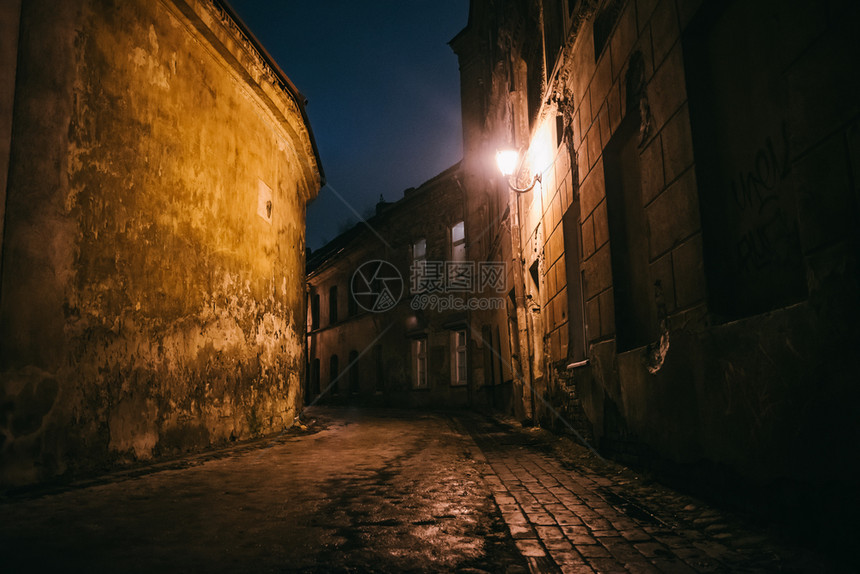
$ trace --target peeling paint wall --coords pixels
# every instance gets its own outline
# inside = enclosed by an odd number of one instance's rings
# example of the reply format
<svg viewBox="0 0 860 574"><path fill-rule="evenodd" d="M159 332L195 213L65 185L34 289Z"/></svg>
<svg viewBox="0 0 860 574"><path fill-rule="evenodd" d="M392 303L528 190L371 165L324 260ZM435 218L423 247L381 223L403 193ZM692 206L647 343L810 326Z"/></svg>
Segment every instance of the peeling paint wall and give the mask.
<svg viewBox="0 0 860 574"><path fill-rule="evenodd" d="M85 472L112 464L147 459L272 432L291 426L302 398L304 310L304 205L320 189L321 173L301 110L272 70L219 5L210 1L80 0L76 2L27 2L22 8L2 282L0 445L3 484L29 483L70 472Z"/></svg>

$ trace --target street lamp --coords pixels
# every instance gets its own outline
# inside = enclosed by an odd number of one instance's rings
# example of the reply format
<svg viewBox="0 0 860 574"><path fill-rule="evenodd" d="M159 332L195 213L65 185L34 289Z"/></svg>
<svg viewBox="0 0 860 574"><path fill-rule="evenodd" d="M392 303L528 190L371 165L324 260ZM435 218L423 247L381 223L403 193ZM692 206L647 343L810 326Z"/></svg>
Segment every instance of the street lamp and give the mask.
<svg viewBox="0 0 860 574"><path fill-rule="evenodd" d="M517 169L519 162L519 154L516 150L508 149L497 150L496 158L497 164L500 171L505 178L510 188L517 193L525 193L533 189L536 184L541 181L541 174L537 173L529 186L521 189L514 186L510 180L510 176L514 174Z"/></svg>

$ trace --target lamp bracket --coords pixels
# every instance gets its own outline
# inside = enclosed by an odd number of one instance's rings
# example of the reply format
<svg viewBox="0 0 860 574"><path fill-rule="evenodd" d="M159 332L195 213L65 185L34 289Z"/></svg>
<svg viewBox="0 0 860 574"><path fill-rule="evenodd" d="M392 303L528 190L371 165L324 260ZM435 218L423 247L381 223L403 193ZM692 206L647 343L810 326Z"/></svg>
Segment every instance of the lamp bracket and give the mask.
<svg viewBox="0 0 860 574"><path fill-rule="evenodd" d="M528 187L524 188L518 188L513 185L510 181L510 179L507 179L509 187L514 191L519 194L526 193L532 190L537 183L542 181L541 174L537 173L534 177L533 181Z"/></svg>

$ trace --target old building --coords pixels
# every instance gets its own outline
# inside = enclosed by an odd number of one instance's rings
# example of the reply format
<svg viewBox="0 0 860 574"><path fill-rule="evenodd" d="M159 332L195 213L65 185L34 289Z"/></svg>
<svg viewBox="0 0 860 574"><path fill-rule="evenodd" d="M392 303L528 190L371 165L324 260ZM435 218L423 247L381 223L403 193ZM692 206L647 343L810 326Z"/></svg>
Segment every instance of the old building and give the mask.
<svg viewBox="0 0 860 574"><path fill-rule="evenodd" d="M858 182L860 178L860 105L856 89L858 8L856 2L647 0L472 0L468 25L452 42L461 67L464 138L463 180L467 198L485 206L496 229L486 230L511 242L488 255L511 264L520 346L515 413L554 427L586 420L601 450L716 483L737 478L778 503L791 500L828 513L841 507L834 486L857 485L850 447L858 441L858 364L854 359L860 313L858 266ZM504 147L520 151L520 162L509 183L499 175L492 158ZM508 323L508 314L496 314L495 325Z"/></svg>
<svg viewBox="0 0 860 574"><path fill-rule="evenodd" d="M470 219L458 164L418 187L404 191L404 197L395 203L379 202L376 215L350 229L311 255L308 265L308 402L324 401L337 403L424 407L430 406L459 407L503 401L510 392L512 377L509 368L501 370L481 336L480 313L492 308L508 305L499 266L477 263L469 249L480 241ZM505 351L504 363L510 364L509 351Z"/></svg>
<svg viewBox="0 0 860 574"><path fill-rule="evenodd" d="M323 175L301 95L232 12L218 0L76 0L62 1L3 2L0 113L2 175L2 284L0 314L0 483L22 484L282 430L292 425L302 401L304 373L304 206L321 188Z"/></svg>

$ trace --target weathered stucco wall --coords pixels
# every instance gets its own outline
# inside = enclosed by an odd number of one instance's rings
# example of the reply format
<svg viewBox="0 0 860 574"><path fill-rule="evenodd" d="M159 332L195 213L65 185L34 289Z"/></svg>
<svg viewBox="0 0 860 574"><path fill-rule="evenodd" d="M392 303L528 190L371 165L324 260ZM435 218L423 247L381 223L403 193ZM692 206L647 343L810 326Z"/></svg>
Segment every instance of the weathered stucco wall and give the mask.
<svg viewBox="0 0 860 574"><path fill-rule="evenodd" d="M208 1L81 1L71 2L32 1L23 5L2 284L2 340L0 438L3 483L18 484L111 463L142 459L289 428L300 404L304 365L302 350L305 202L319 190L321 173L301 110L277 77L219 7Z"/></svg>

